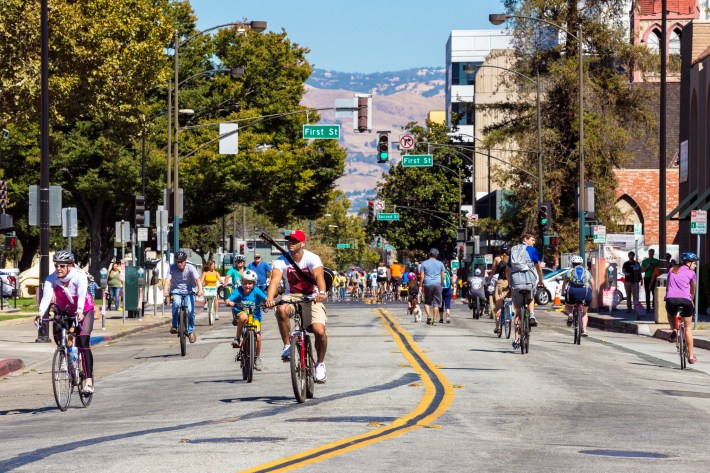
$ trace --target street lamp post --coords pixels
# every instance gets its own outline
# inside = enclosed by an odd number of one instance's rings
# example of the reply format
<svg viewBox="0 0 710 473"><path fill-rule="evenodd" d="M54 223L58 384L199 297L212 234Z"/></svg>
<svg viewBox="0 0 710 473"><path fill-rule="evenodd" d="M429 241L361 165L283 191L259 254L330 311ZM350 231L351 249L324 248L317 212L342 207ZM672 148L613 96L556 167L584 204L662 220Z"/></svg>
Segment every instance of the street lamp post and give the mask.
<svg viewBox="0 0 710 473"><path fill-rule="evenodd" d="M581 26L578 24L577 36L563 27L542 18L519 15L501 14L491 14L489 17L490 22L495 25L499 25L511 18L522 19L541 22L563 32L577 41L578 45L578 98L579 130L578 148L580 161L579 170L579 216L580 228L579 232L580 250L580 255L585 263L586 268L585 241L585 203L584 150L583 83L584 79L583 68L583 34Z"/></svg>
<svg viewBox="0 0 710 473"><path fill-rule="evenodd" d="M179 134L180 128L178 120L179 108L179 49L193 39L198 36L214 30L230 26L241 26L246 24L243 22L233 22L212 27L198 32L181 42L177 30L174 34L174 70L173 113L174 129L173 154L173 203L174 225L173 229L174 235L174 251L179 251L179 223L180 217L177 216L179 201L179 175L178 171L179 157ZM267 23L263 21L252 21L247 24L254 32L262 32L267 28Z"/></svg>

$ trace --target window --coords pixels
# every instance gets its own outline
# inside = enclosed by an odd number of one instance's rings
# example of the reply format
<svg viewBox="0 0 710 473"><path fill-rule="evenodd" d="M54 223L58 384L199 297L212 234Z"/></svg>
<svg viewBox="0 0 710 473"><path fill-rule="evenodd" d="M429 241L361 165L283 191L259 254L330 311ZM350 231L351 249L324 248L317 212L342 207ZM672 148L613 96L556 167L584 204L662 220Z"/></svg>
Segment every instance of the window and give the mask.
<svg viewBox="0 0 710 473"><path fill-rule="evenodd" d="M461 103L455 102L450 105L452 105L452 115L456 114L458 120L457 125L475 125L475 109L473 103Z"/></svg>
<svg viewBox="0 0 710 473"><path fill-rule="evenodd" d="M647 48L652 52L660 52L660 30L655 29L649 33L647 40Z"/></svg>
<svg viewBox="0 0 710 473"><path fill-rule="evenodd" d="M463 62L461 63L452 63L452 85L475 85L475 77L478 70L477 66L481 66L482 62Z"/></svg>

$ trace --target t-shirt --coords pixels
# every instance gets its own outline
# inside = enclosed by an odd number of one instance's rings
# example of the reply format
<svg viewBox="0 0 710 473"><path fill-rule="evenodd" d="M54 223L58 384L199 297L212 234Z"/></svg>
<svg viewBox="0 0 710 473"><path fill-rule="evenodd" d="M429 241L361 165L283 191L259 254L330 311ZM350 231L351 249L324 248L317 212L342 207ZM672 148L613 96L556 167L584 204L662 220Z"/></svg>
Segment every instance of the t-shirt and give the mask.
<svg viewBox="0 0 710 473"><path fill-rule="evenodd" d="M387 268L385 267L378 267L377 270L377 277L382 278L386 277L387 275Z"/></svg>
<svg viewBox="0 0 710 473"><path fill-rule="evenodd" d="M45 280L43 287L43 296L39 306L39 314L45 314L52 300L59 308L64 309L69 308L72 313L86 312L94 309L94 300L87 291L88 283L88 278L86 273L74 266L64 278L60 279L55 272L49 275Z"/></svg>
<svg viewBox="0 0 710 473"><path fill-rule="evenodd" d="M282 274L282 278L285 283L285 293L288 294L294 293L295 294L310 295L318 293L318 288L314 281L315 281L313 270L318 267L323 267L320 257L307 250L303 250L303 256L300 262L297 263L298 267L306 274L311 275L312 279L308 278L302 278L284 256L279 257L274 263L273 270L279 270Z"/></svg>
<svg viewBox="0 0 710 473"><path fill-rule="evenodd" d="M253 262L248 265L247 268L253 271L257 274L257 285L265 285L267 278L267 272L273 271L271 267L267 262L261 261L258 265Z"/></svg>
<svg viewBox="0 0 710 473"><path fill-rule="evenodd" d="M235 287L240 286L241 284L241 276L240 274L236 268L232 267L226 272L226 276L229 276L231 279L231 285Z"/></svg>
<svg viewBox="0 0 710 473"><path fill-rule="evenodd" d="M421 263L420 268L420 272L424 272L424 278L423 285L441 285L441 273L445 271L445 268L442 262L434 258L430 258Z"/></svg>
<svg viewBox="0 0 710 473"><path fill-rule="evenodd" d="M200 277L196 268L192 263L187 262L183 270L181 271L176 264L171 264L169 269L170 285L170 292L176 290L190 293L193 292Z"/></svg>
<svg viewBox="0 0 710 473"><path fill-rule="evenodd" d="M672 268L668 273L666 299L671 298L680 298L688 300L692 300L690 290L690 286L691 282L696 280L696 273L690 269L685 265L681 265L677 273L674 273L675 268Z"/></svg>
<svg viewBox="0 0 710 473"><path fill-rule="evenodd" d="M243 286L239 288L231 293L229 300L235 303L235 307L231 309L235 315L248 306L254 307L252 314L255 320L262 321L262 310L260 306L262 304L266 301L266 295L257 287L253 287L252 291L247 295L245 295Z"/></svg>
<svg viewBox="0 0 710 473"><path fill-rule="evenodd" d="M644 278L652 278L655 268L659 266L660 260L656 258L648 257L643 260L641 265L642 267L647 266L647 268L644 273Z"/></svg>
<svg viewBox="0 0 710 473"><path fill-rule="evenodd" d="M390 266L390 270L392 278L401 278L403 275L404 268L402 265L398 264L394 264Z"/></svg>
<svg viewBox="0 0 710 473"><path fill-rule="evenodd" d="M641 281L641 265L636 261L626 261L622 267L622 271L624 274L626 282L632 282L636 283Z"/></svg>

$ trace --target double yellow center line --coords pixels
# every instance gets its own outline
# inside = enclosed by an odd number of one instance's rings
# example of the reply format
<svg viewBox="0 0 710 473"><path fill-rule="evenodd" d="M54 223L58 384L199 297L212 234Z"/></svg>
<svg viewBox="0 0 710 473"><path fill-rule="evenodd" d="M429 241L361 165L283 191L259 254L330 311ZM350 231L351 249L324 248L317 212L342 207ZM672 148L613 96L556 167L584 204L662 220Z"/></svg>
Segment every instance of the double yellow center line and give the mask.
<svg viewBox="0 0 710 473"><path fill-rule="evenodd" d="M395 420L392 424L360 435L343 439L250 469L245 472L283 472L309 465L389 439L429 425L448 410L453 400L454 388L441 372L422 352L411 337L394 319L388 311L377 309L377 313L383 320L388 331L411 366L420 376L424 385L424 395L415 409L408 414Z"/></svg>

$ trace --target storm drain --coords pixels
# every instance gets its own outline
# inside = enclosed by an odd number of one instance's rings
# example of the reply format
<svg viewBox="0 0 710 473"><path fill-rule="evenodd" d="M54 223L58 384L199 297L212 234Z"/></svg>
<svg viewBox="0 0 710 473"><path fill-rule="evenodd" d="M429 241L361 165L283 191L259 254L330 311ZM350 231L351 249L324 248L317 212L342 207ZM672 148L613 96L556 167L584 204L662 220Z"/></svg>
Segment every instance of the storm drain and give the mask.
<svg viewBox="0 0 710 473"><path fill-rule="evenodd" d="M613 457L634 458L651 458L649 459L668 458L669 455L657 453L649 452L630 451L612 450L584 450L579 452L581 453L589 455L593 455Z"/></svg>

